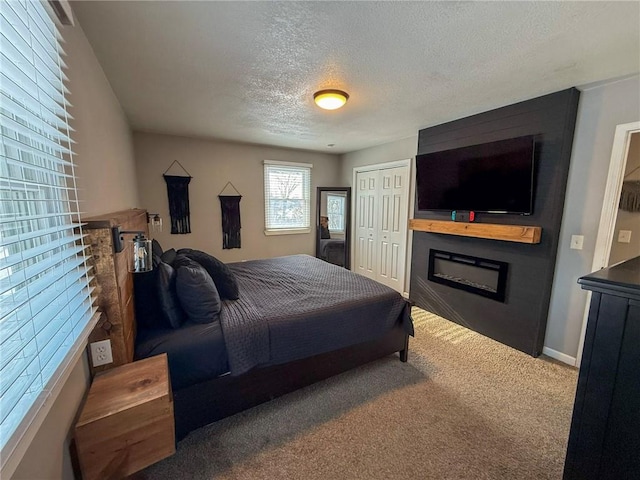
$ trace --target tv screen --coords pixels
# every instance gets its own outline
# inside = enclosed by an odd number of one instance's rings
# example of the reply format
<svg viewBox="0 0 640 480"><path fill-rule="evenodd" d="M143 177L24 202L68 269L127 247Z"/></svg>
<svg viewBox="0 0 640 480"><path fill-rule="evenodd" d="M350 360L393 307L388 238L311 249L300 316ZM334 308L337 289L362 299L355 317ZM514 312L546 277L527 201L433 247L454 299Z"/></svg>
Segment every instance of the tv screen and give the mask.
<svg viewBox="0 0 640 480"><path fill-rule="evenodd" d="M417 192L418 210L464 210L480 212L501 213L531 214L533 209L534 136L526 136L455 149L419 155L416 158Z"/></svg>

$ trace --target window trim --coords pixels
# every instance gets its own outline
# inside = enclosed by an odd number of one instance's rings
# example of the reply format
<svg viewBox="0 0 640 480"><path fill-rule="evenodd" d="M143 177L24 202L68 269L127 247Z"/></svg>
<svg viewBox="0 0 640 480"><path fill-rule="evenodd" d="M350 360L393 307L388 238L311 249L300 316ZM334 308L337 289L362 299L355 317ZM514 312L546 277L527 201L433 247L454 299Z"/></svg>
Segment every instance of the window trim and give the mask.
<svg viewBox="0 0 640 480"><path fill-rule="evenodd" d="M311 232L311 228L288 229L275 229L267 230L265 227L264 234L267 236L287 235L302 234L307 234Z"/></svg>
<svg viewBox="0 0 640 480"><path fill-rule="evenodd" d="M312 205L311 192L312 188L311 173L314 164L310 163L281 161L275 160L263 160L263 181L264 219L265 223L264 232L265 236L291 235L300 234L307 234L311 233L311 213ZM306 212L308 216L308 227L290 228L267 228L267 219L269 213L267 209L268 205L266 193L267 192L266 177L268 166L276 166L295 167L308 169L309 183L306 201L307 201L307 207Z"/></svg>

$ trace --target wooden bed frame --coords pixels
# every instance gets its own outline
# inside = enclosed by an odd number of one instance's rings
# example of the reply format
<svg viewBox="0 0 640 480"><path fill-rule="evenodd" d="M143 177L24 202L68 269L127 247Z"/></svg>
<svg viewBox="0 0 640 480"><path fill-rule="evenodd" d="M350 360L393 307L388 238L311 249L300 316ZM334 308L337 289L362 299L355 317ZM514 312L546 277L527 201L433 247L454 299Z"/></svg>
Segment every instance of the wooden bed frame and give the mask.
<svg viewBox="0 0 640 480"><path fill-rule="evenodd" d="M408 360L408 336L400 323L394 329L379 339L330 352L279 365L254 369L240 376L226 375L177 390L173 391L176 434L176 441L185 437L189 432L206 425L332 376L345 372L356 367L398 352L402 363Z"/></svg>
<svg viewBox="0 0 640 480"><path fill-rule="evenodd" d="M173 391L176 434L176 440L182 439L191 431L293 391L383 357L399 352L401 361L406 362L408 357L408 336L399 322L389 333L376 340L284 364L254 369L240 376L226 375ZM146 210L133 209L92 218L88 230L92 236L93 255L96 261L98 283L105 285L117 284L117 288L98 288L98 303L105 313L103 322L94 329L91 342L110 337L118 362L101 368L109 368L132 361L135 344L136 323L132 300L133 294L133 282L122 253L114 254L110 239L110 227L123 224L127 229L146 230ZM117 328L122 322L128 328ZM130 332L126 335L119 335L120 331ZM121 317L128 321L121 321Z"/></svg>

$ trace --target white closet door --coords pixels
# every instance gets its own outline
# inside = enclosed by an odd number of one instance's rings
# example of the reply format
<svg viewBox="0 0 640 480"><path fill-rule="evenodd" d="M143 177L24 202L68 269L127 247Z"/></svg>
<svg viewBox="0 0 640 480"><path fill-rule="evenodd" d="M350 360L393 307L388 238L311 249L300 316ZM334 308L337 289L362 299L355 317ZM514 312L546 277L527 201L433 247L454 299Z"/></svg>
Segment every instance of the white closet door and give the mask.
<svg viewBox="0 0 640 480"><path fill-rule="evenodd" d="M377 280L384 284L389 286L402 293L404 288L404 283L406 258L406 248L408 213L409 171L409 167L398 167L389 169L379 170L379 178L378 195L379 207L378 214L377 251L376 262L378 270Z"/></svg>
<svg viewBox="0 0 640 480"><path fill-rule="evenodd" d="M373 279L377 279L376 257L377 225L377 216L376 211L377 207L378 171L369 171L365 172L358 172L356 176L356 182L357 186L356 193L356 265L356 272Z"/></svg>

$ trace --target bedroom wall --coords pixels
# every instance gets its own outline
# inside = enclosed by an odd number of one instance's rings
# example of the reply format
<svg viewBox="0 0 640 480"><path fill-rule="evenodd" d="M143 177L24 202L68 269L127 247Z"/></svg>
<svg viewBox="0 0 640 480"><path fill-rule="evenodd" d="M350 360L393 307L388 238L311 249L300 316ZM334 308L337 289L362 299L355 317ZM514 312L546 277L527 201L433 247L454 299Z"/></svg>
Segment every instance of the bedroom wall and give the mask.
<svg viewBox="0 0 640 480"><path fill-rule="evenodd" d="M70 124L76 131L71 135L77 143L74 147L80 191L81 209L89 215L130 208L138 205L131 133L123 112L78 22L74 27L62 27L62 33L65 40L68 86L71 93L69 99L73 106L69 111L75 119ZM50 410L27 449L12 478L17 479L74 479L69 452L69 438L79 408L90 381L87 356L83 354L75 365Z"/></svg>
<svg viewBox="0 0 640 480"><path fill-rule="evenodd" d="M77 181L81 203L81 210L86 217L135 207L139 205L132 137L131 129L117 99L80 26L76 23L77 27L65 27L64 31L69 68L68 72L71 108L69 113L74 117L70 124L77 132L73 134Z"/></svg>
<svg viewBox="0 0 640 480"><path fill-rule="evenodd" d="M544 344L544 351L568 363L574 362L577 354L587 294L576 283L580 276L590 273L612 146L614 133L616 125L640 120L640 76L635 76L607 81L579 87L581 94L566 192L562 222ZM351 186L353 167L415 157L417 150L417 135L394 142L342 155L341 185ZM569 248L571 235L580 234L585 236L583 250L573 250ZM411 258L410 248L407 257Z"/></svg>
<svg viewBox="0 0 640 480"><path fill-rule="evenodd" d="M577 354L586 303L587 295L576 282L579 277L591 272L596 240L616 125L640 121L640 76L633 77L580 87L581 94L565 200L564 210L545 340L545 346L553 352L558 352L565 361L572 362ZM571 235L584 235L583 250L570 250Z"/></svg>
<svg viewBox="0 0 640 480"><path fill-rule="evenodd" d="M563 207L579 98L577 89L568 89L424 129L419 132L418 154L429 153L528 135L535 135L535 153L533 211L527 216L476 212L476 223L485 223L540 226L542 230L541 240L537 245L414 231L411 298L419 306L533 356L542 353L562 218ZM435 249L508 263L504 301L498 301L428 280L429 252ZM450 212L414 211L416 218L443 220L450 220Z"/></svg>
<svg viewBox="0 0 640 480"><path fill-rule="evenodd" d="M414 159L417 151L418 135L417 134L396 141L348 153L341 156L340 177L340 185L353 187L353 169L357 167L380 164L399 160ZM407 253L405 269L405 293L409 293L410 285L412 244L413 240L413 232L409 231L407 239ZM414 167L412 162L409 187L409 218L413 218L415 183ZM351 258L353 258L354 242L355 235L352 235ZM352 191L352 205L355 200L355 192Z"/></svg>
<svg viewBox="0 0 640 480"><path fill-rule="evenodd" d="M142 207L153 213L160 213L164 223L163 231L152 234L164 248L194 248L208 252L225 262L230 262L301 253L315 255L315 228L305 234L266 236L264 232L264 214L263 159L313 164L311 175L311 226L315 225L316 199L316 186L336 186L339 176L339 157L335 155L297 150L159 134L135 132L133 137L139 190ZM177 159L193 177L189 186L191 217L191 234L173 236L170 232L170 221L166 188L162 173ZM242 249L223 250L220 205L217 196L229 180L243 196L240 204L242 228L241 233ZM179 175L180 171L176 164L169 173Z"/></svg>
<svg viewBox="0 0 640 480"><path fill-rule="evenodd" d="M342 185L347 186L352 186L353 176L353 169L356 167L372 165L406 159L415 157L417 150L418 136L416 131L416 134L396 141L352 152L347 153L341 156L340 180Z"/></svg>

